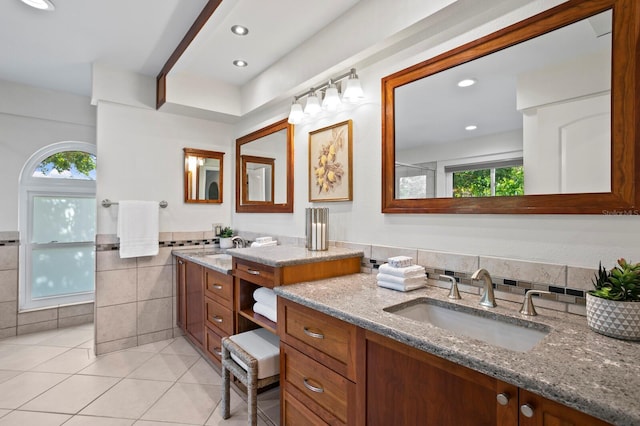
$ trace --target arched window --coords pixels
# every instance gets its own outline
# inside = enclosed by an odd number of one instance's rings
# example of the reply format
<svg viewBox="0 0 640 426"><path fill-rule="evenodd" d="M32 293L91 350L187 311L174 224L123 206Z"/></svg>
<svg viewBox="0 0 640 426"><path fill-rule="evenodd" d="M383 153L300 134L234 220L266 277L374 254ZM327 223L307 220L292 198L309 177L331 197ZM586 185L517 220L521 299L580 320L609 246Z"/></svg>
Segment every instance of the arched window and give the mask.
<svg viewBox="0 0 640 426"><path fill-rule="evenodd" d="M21 233L20 266L20 310L57 306L67 304L93 301L95 284L95 233L96 225L95 172L96 164L95 145L78 142L60 142L41 149L28 160L22 170L20 181L20 229Z"/></svg>

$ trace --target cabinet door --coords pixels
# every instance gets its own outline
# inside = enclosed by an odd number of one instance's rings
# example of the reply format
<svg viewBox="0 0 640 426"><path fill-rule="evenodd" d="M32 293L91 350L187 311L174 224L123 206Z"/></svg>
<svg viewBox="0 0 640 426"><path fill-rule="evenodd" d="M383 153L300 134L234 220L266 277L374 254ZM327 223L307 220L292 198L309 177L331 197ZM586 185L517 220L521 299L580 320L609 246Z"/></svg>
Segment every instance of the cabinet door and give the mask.
<svg viewBox="0 0 640 426"><path fill-rule="evenodd" d="M176 304L177 304L176 308L177 312L176 325L184 332L186 332L186 272L185 261L180 258L176 258Z"/></svg>
<svg viewBox="0 0 640 426"><path fill-rule="evenodd" d="M194 263L185 261L186 293L186 329L187 333L191 338L194 343L202 349L204 342L204 296L203 273L203 267Z"/></svg>
<svg viewBox="0 0 640 426"><path fill-rule="evenodd" d="M545 398L536 394L520 389L520 426L582 426L586 425L593 426L603 426L610 424L571 408Z"/></svg>
<svg viewBox="0 0 640 426"><path fill-rule="evenodd" d="M366 333L366 424L370 426L405 425L438 426L517 425L517 389L488 376L372 333ZM505 394L505 406L498 403L496 396L501 393Z"/></svg>

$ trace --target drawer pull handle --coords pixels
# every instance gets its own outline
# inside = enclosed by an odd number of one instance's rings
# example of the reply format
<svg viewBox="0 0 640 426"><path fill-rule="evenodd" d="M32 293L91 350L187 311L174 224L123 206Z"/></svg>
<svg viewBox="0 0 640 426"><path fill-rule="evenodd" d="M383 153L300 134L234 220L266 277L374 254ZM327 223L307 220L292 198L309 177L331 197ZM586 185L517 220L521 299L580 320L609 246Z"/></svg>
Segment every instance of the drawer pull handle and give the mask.
<svg viewBox="0 0 640 426"><path fill-rule="evenodd" d="M510 395L508 393L504 392L497 395L496 399L499 404L504 406L508 405L510 399Z"/></svg>
<svg viewBox="0 0 640 426"><path fill-rule="evenodd" d="M222 318L218 316L214 316L212 317L213 321L214 321L218 323L222 323L223 322L223 318Z"/></svg>
<svg viewBox="0 0 640 426"><path fill-rule="evenodd" d="M222 356L222 352L220 347L215 347L214 349L213 347L213 351L217 356L221 357Z"/></svg>
<svg viewBox="0 0 640 426"><path fill-rule="evenodd" d="M314 332L310 330L306 327L303 328L304 333L310 337L318 339L324 339L324 335L323 334Z"/></svg>
<svg viewBox="0 0 640 426"><path fill-rule="evenodd" d="M260 275L260 271L259 270L247 269L247 271L249 274L256 275Z"/></svg>
<svg viewBox="0 0 640 426"><path fill-rule="evenodd" d="M525 417L530 418L532 418L534 414L534 409L531 405L527 404L525 404L520 407L521 414L522 413Z"/></svg>
<svg viewBox="0 0 640 426"><path fill-rule="evenodd" d="M216 290L222 290L223 286L222 288L222 285L217 284L213 284L212 287Z"/></svg>
<svg viewBox="0 0 640 426"><path fill-rule="evenodd" d="M304 386L311 391L317 393L323 393L324 391L325 390L321 387L317 387L310 384L307 378L304 378L303 381Z"/></svg>

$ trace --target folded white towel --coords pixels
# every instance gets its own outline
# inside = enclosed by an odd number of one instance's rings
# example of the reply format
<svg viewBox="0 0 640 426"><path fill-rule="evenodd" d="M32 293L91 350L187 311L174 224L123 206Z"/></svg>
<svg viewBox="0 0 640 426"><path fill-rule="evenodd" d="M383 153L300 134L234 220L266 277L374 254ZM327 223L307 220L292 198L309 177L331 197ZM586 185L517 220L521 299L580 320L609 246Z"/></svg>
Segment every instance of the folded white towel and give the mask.
<svg viewBox="0 0 640 426"><path fill-rule="evenodd" d="M424 287L425 285L424 283L420 284L414 284L406 285L390 282L378 280L377 283L378 286L398 291L404 292L413 290Z"/></svg>
<svg viewBox="0 0 640 426"><path fill-rule="evenodd" d="M270 240L272 241L261 242L255 241L251 243L251 247L260 247L275 246L277 245L277 241L275 240Z"/></svg>
<svg viewBox="0 0 640 426"><path fill-rule="evenodd" d="M253 306L253 310L254 312L266 317L267 318L274 322L277 322L277 310L270 307L259 302L256 302Z"/></svg>
<svg viewBox="0 0 640 426"><path fill-rule="evenodd" d="M263 237L257 237L255 240L255 242L260 243L260 244L268 242L273 241L273 238L270 236L267 236Z"/></svg>
<svg viewBox="0 0 640 426"><path fill-rule="evenodd" d="M390 265L394 267L404 267L411 266L413 263L413 259L412 257L404 256L394 256L396 257L391 257L387 259L389 264Z"/></svg>
<svg viewBox="0 0 640 426"><path fill-rule="evenodd" d="M424 284L426 278L425 276L417 277L404 278L386 274L378 273L376 277L378 281L384 281L397 284L404 285Z"/></svg>
<svg viewBox="0 0 640 426"><path fill-rule="evenodd" d="M260 287L253 292L253 297L255 301L260 303L266 306L271 309L276 310L277 308L277 296L273 290L269 288L264 287Z"/></svg>
<svg viewBox="0 0 640 426"><path fill-rule="evenodd" d="M121 258L126 258L157 255L159 251L159 205L157 201L131 201L121 200L119 204L117 226L117 235L119 238L119 253Z"/></svg>
<svg viewBox="0 0 640 426"><path fill-rule="evenodd" d="M379 272L382 273L395 276L408 278L413 277L424 277L426 272L424 267L420 265L412 265L407 267L403 267L399 268L393 267L388 264L382 264L379 268Z"/></svg>

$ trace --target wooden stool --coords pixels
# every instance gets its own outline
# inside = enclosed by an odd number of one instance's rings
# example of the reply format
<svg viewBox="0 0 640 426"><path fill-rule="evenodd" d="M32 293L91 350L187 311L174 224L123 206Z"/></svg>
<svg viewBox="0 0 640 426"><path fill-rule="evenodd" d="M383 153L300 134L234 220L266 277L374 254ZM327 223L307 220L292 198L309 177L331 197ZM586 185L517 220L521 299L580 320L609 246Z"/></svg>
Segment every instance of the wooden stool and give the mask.
<svg viewBox="0 0 640 426"><path fill-rule="evenodd" d="M248 421L249 425L257 425L257 390L261 388L279 381L279 337L265 329L261 328L222 338L222 373L223 379L222 408L222 417L227 420L230 416L230 372L247 387Z"/></svg>

